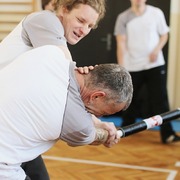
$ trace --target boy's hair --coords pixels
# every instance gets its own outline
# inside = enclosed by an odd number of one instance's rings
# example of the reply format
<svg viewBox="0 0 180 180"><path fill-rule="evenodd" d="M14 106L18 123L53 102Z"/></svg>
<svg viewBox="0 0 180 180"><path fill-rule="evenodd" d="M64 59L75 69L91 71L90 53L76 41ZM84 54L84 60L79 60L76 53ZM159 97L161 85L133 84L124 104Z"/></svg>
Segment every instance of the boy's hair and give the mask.
<svg viewBox="0 0 180 180"><path fill-rule="evenodd" d="M105 16L106 9L106 5L105 0L55 0L54 2L55 10L57 10L59 6L62 6L66 8L70 11L77 7L78 5L83 4L91 6L99 15L99 17L97 21L96 26L97 28L97 25L101 19Z"/></svg>

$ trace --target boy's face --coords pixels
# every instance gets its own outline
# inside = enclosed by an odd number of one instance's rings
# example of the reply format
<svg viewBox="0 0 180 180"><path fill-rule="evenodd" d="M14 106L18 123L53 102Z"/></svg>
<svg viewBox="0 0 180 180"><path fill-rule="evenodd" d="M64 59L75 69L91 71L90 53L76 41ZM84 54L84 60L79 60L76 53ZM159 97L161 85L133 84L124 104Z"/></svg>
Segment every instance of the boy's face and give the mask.
<svg viewBox="0 0 180 180"><path fill-rule="evenodd" d="M132 5L135 6L140 6L145 4L147 0L130 0Z"/></svg>
<svg viewBox="0 0 180 180"><path fill-rule="evenodd" d="M81 4L79 5L70 11L69 11L66 9L64 9L63 14L62 21L61 21L63 25L65 33L65 37L68 43L72 45L76 44L77 43L89 33L94 26L95 26L98 19L99 15L92 7L88 5Z"/></svg>

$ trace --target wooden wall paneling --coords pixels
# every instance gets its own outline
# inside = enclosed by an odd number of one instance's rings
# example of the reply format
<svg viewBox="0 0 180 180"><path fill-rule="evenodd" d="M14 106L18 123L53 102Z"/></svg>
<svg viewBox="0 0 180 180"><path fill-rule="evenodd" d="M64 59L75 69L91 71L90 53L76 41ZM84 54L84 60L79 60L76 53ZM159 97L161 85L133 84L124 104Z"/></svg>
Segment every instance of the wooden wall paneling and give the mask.
<svg viewBox="0 0 180 180"><path fill-rule="evenodd" d="M33 0L1 0L0 3L0 41L9 34L20 21L28 14L32 12L37 10L37 1Z"/></svg>

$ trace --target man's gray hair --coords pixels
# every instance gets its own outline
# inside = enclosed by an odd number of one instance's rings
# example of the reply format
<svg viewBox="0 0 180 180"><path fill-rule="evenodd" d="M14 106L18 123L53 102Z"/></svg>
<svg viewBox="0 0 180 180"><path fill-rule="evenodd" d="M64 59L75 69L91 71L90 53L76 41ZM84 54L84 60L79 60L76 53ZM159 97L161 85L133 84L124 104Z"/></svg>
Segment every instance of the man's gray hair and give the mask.
<svg viewBox="0 0 180 180"><path fill-rule="evenodd" d="M115 103L120 103L124 102L127 103L127 104L125 108L126 110L130 104L132 99L133 89L132 81L131 77L129 73L125 68L120 65L116 64L100 64L93 69L95 70L90 71L88 81L85 82L89 84L86 84L86 86L92 89L96 89L103 90L108 96L107 95L107 100L114 100Z"/></svg>

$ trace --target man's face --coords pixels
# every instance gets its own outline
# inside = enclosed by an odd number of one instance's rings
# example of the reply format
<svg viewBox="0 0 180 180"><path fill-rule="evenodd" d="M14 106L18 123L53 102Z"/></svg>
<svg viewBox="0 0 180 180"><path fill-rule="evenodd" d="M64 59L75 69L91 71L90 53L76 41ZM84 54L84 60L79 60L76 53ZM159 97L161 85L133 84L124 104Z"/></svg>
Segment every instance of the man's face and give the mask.
<svg viewBox="0 0 180 180"><path fill-rule="evenodd" d="M92 7L88 5L81 4L72 10L70 11L69 12L66 8L63 13L62 23L64 28L65 34L65 38L66 38L68 43L72 45L76 44L77 43L88 34L91 30L96 24L99 15Z"/></svg>
<svg viewBox="0 0 180 180"><path fill-rule="evenodd" d="M94 100L89 103L85 104L87 111L91 113L92 114L93 114L98 117L100 117L104 115L111 115L116 113L124 109L125 109L126 105L126 103L121 103L117 104L116 102L116 104L112 101L108 101L108 102L103 99L104 98L101 98Z"/></svg>

